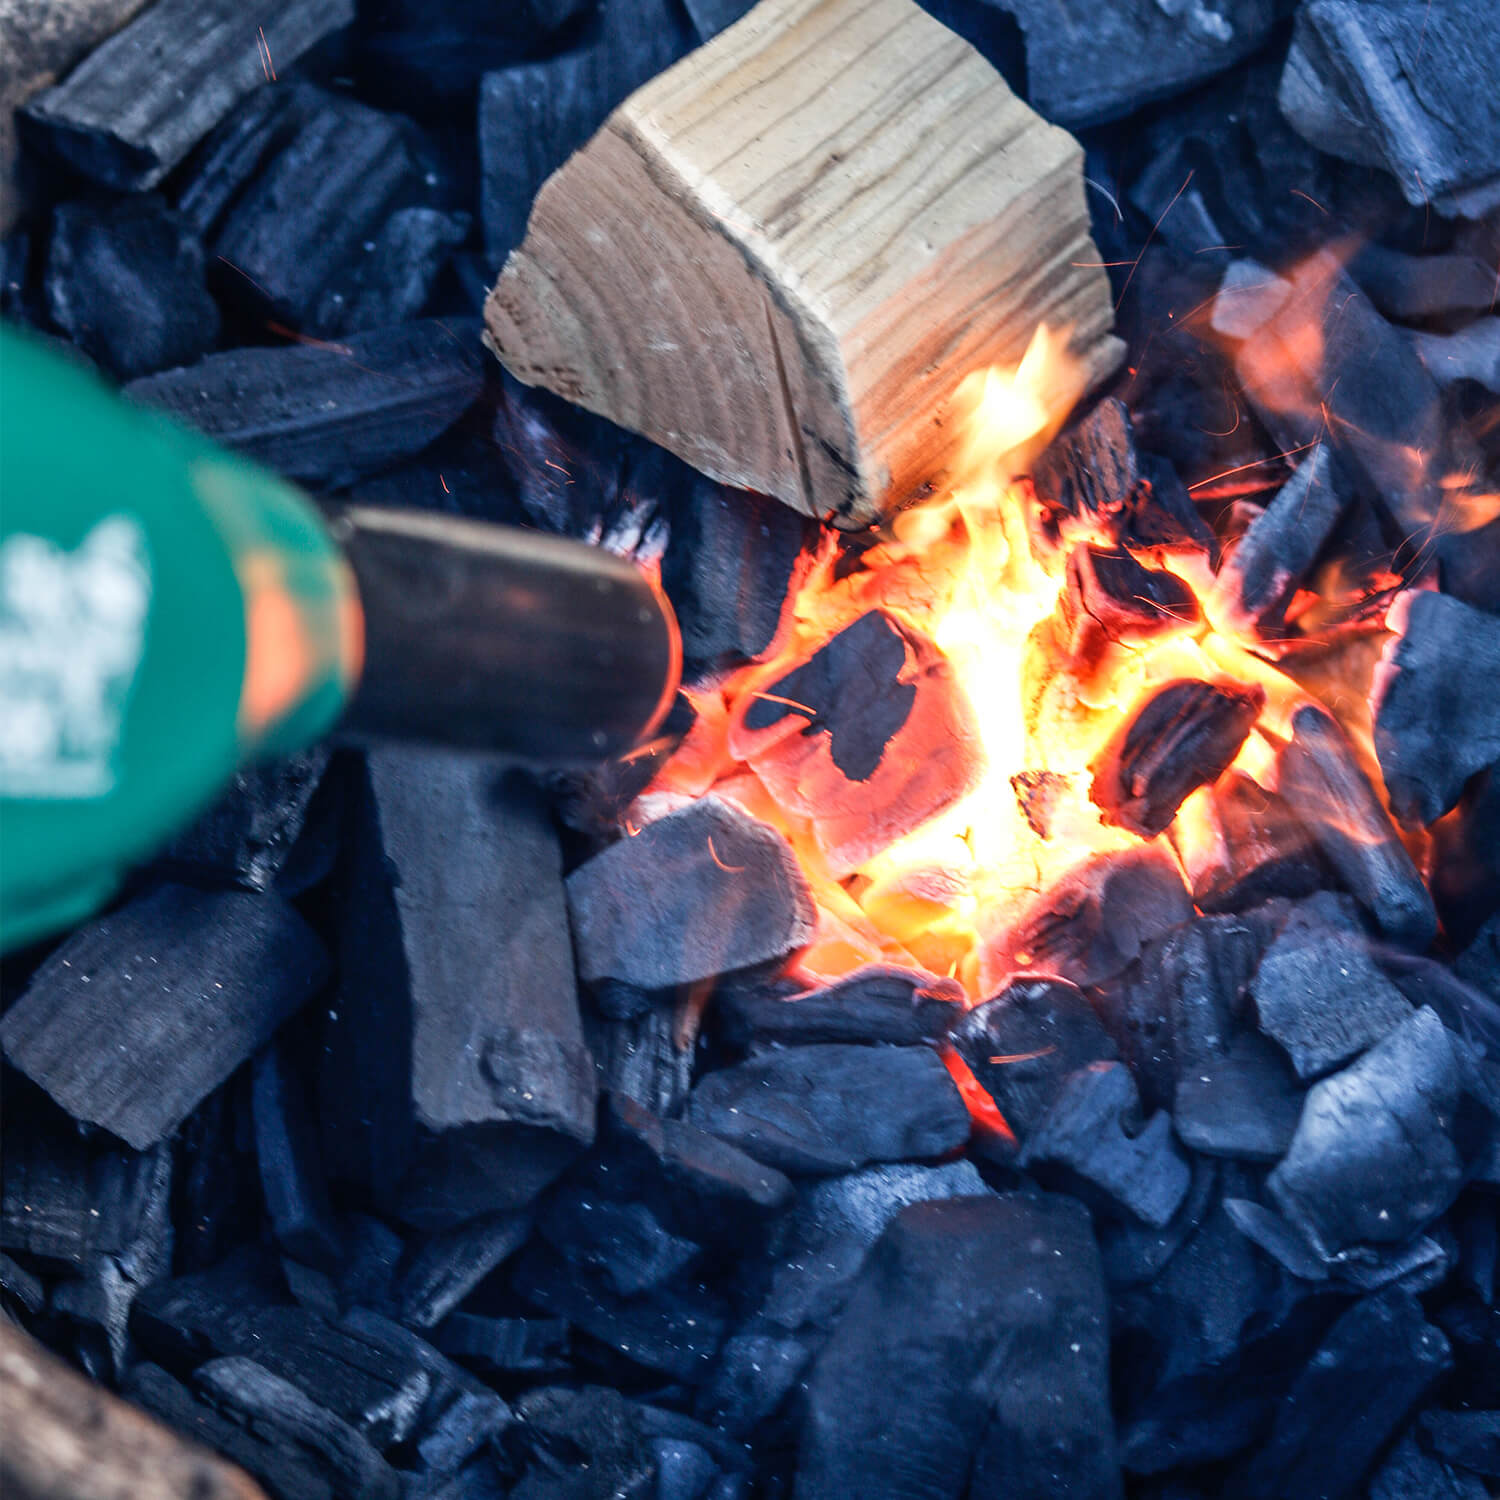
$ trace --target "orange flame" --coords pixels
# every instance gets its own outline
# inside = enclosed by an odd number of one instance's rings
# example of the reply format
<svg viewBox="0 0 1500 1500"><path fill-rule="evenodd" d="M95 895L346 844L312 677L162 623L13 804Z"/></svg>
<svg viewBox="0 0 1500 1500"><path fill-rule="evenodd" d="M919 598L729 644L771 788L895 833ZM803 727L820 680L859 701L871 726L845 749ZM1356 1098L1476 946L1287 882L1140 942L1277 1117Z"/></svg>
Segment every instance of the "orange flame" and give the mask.
<svg viewBox="0 0 1500 1500"><path fill-rule="evenodd" d="M1005 975L1004 937L1030 899L1090 857L1141 845L1138 835L1108 824L1090 798L1091 763L1130 710L1163 684L1185 678L1259 685L1266 705L1226 774L1271 785L1275 747L1290 737L1290 716L1309 696L1261 654L1218 598L1206 558L1161 552L1137 558L1182 579L1204 611L1164 618L1138 633L1115 633L1065 617L1068 559L1084 543L1119 547L1099 518L1063 517L1058 540L1045 538L1028 469L1084 392L1085 374L1062 338L1043 326L1015 370L987 369L965 379L954 400L960 451L951 490L897 518L855 571L838 572L833 538L791 596L769 657L693 694L698 723L631 814L637 822L712 789L784 832L797 853L818 905L820 930L799 964L809 976L828 979L871 961L900 963L959 978L973 1000L985 997ZM781 682L841 632L877 608L899 633L906 660L898 679L916 692L911 714L866 780L837 774L818 713ZM1207 790L1191 795L1161 842L1175 860L1184 848L1198 860L1214 829Z"/></svg>

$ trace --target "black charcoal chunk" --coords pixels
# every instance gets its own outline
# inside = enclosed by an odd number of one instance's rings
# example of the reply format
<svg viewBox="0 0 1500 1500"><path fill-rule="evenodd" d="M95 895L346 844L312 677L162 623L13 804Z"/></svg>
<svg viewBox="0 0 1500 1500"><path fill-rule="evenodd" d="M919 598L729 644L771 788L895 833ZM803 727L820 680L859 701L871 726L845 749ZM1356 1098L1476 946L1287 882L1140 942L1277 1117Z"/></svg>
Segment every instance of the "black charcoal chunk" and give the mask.
<svg viewBox="0 0 1500 1500"><path fill-rule="evenodd" d="M366 1438L287 1381L246 1357L227 1357L207 1362L194 1373L194 1383L215 1403L258 1432L270 1433L290 1449L309 1449L325 1458L337 1483L345 1492L375 1500L396 1500L400 1493L400 1479Z"/></svg>
<svg viewBox="0 0 1500 1500"><path fill-rule="evenodd" d="M491 1272L519 1249L529 1235L532 1224L529 1212L487 1215L427 1238L416 1250L402 1274L396 1294L400 1320L418 1329L429 1329L445 1320Z"/></svg>
<svg viewBox="0 0 1500 1500"><path fill-rule="evenodd" d="M596 1064L599 1091L626 1097L657 1114L667 1116L679 1115L692 1086L694 1051L690 1042L679 1033L675 1004L658 997L641 1016L618 1020L604 1020L586 1012L584 1018L585 1037Z"/></svg>
<svg viewBox="0 0 1500 1500"><path fill-rule="evenodd" d="M1450 1206L1463 1180L1464 1166L1451 1135L1462 1083L1457 1044L1432 1010L1424 1008L1399 1025L1350 1067L1312 1086L1288 1154L1267 1180L1267 1188L1278 1209L1316 1243L1332 1251L1360 1241L1387 1244L1405 1240Z"/></svg>
<svg viewBox="0 0 1500 1500"><path fill-rule="evenodd" d="M1429 1450L1447 1463L1468 1472L1500 1479L1500 1410L1429 1410L1419 1416L1416 1426L1422 1441Z"/></svg>
<svg viewBox="0 0 1500 1500"><path fill-rule="evenodd" d="M1166 830L1189 793L1216 781L1235 758L1265 704L1264 689L1186 679L1159 686L1119 727L1091 764L1090 798L1103 812L1105 821L1149 839Z"/></svg>
<svg viewBox="0 0 1500 1500"><path fill-rule="evenodd" d="M598 30L580 47L541 62L520 64L485 74L480 87L479 132L482 214L486 251L495 270L522 240L533 200L545 179L591 136L617 104L687 51L694 40L684 17L662 0L607 0Z"/></svg>
<svg viewBox="0 0 1500 1500"><path fill-rule="evenodd" d="M414 304L387 297L392 281L400 281L400 228L392 232L392 218L402 210L431 209L435 180L409 122L338 95L301 99L294 133L263 167L228 212L212 244L226 272L225 287L264 316L311 334L332 337L400 321L418 311L426 293L423 287ZM394 318L379 317L385 300L393 301ZM362 317L354 315L367 290L371 295Z"/></svg>
<svg viewBox="0 0 1500 1500"><path fill-rule="evenodd" d="M195 361L214 347L220 329L219 311L206 287L203 247L179 217L153 196L100 202L84 200L61 204L55 212L44 285L49 313L54 323L96 362L122 381Z"/></svg>
<svg viewBox="0 0 1500 1500"><path fill-rule="evenodd" d="M528 1374L552 1372L566 1367L568 1344L568 1326L564 1320L486 1316L459 1312L447 1317L433 1334L436 1345L443 1353L495 1374Z"/></svg>
<svg viewBox="0 0 1500 1500"><path fill-rule="evenodd" d="M0 1306L4 1306L7 1315L12 1315L18 1307L33 1318L43 1311L47 1300L47 1291L41 1279L26 1269L8 1255L0 1252Z"/></svg>
<svg viewBox="0 0 1500 1500"><path fill-rule="evenodd" d="M1415 0L1371 6L1348 0L1312 0L1301 7L1280 90L1280 108L1295 128L1322 151L1391 172L1409 203L1422 207L1435 199L1442 212L1469 207L1476 217L1495 202L1496 177L1500 175L1500 113L1488 84L1500 68L1500 45L1492 28L1484 24L1484 8L1458 3L1433 7Z"/></svg>
<svg viewBox="0 0 1500 1500"><path fill-rule="evenodd" d="M1105 1275L1111 1289L1117 1291L1141 1285L1154 1279L1204 1220L1211 1208L1219 1201L1219 1167L1207 1157L1202 1155L1191 1158L1192 1177L1187 1195L1171 1221L1159 1230L1128 1217L1110 1216L1100 1218L1097 1228Z"/></svg>
<svg viewBox="0 0 1500 1500"><path fill-rule="evenodd" d="M204 1444L260 1480L272 1496L293 1496L303 1500L352 1500L339 1472L322 1453L306 1447L294 1447L279 1437L242 1427L219 1412L157 1365L144 1361L132 1367L121 1390L128 1399L189 1439Z"/></svg>
<svg viewBox="0 0 1500 1500"><path fill-rule="evenodd" d="M352 290L327 293L327 302L320 302L317 323L337 334L370 330L403 322L416 316L423 309L451 252L466 241L471 226L468 215L417 205L394 211L373 239L373 247L359 264Z"/></svg>
<svg viewBox="0 0 1500 1500"><path fill-rule="evenodd" d="M1454 965L1455 971L1459 978L1481 991L1500 1005L1500 913L1488 919L1479 930L1470 944L1459 956Z"/></svg>
<svg viewBox="0 0 1500 1500"><path fill-rule="evenodd" d="M727 1041L744 1048L752 1044L877 1043L917 1045L940 1038L963 1014L963 989L954 981L891 966L872 965L822 988L789 994L780 993L774 986L750 982L718 988L712 1006Z"/></svg>
<svg viewBox="0 0 1500 1500"><path fill-rule="evenodd" d="M1488 1492L1482 1480L1476 1475L1458 1473L1439 1460L1422 1451L1412 1433L1408 1432L1394 1446L1370 1480L1368 1492L1369 1500L1487 1500Z"/></svg>
<svg viewBox="0 0 1500 1500"><path fill-rule="evenodd" d="M813 905L796 857L780 834L725 801L710 796L646 825L637 836L622 839L575 870L567 879L568 902L581 977L591 983L612 977L650 990L687 983L784 956L811 941L815 924Z"/></svg>
<svg viewBox="0 0 1500 1500"><path fill-rule="evenodd" d="M803 734L827 731L832 762L849 781L866 782L875 772L891 739L903 728L915 707L917 684L906 680L907 642L898 626L883 612L873 609L836 633L799 666L758 695L744 715L744 726L752 732L768 728L793 714L807 722Z"/></svg>
<svg viewBox="0 0 1500 1500"><path fill-rule="evenodd" d="M662 584L677 613L682 632L684 657L690 667L715 670L758 658L771 644L796 572L811 539L811 523L784 504L763 495L728 488L694 474L673 508L671 538L662 561Z"/></svg>
<svg viewBox="0 0 1500 1500"><path fill-rule="evenodd" d="M1253 520L1220 573L1237 608L1250 619L1261 622L1279 610L1305 578L1343 512L1346 498L1335 481L1332 456L1327 444L1319 443L1301 462L1263 511Z"/></svg>
<svg viewBox="0 0 1500 1500"><path fill-rule="evenodd" d="M722 1225L732 1233L748 1219L763 1219L788 1205L794 1193L787 1176L687 1120L661 1119L628 1097L608 1096L602 1112L600 1146L608 1177L618 1193L643 1198L665 1223L699 1236Z"/></svg>
<svg viewBox="0 0 1500 1500"><path fill-rule="evenodd" d="M130 383L128 397L160 410L230 447L308 485L343 486L384 465L417 452L452 425L480 394L483 378L477 323L459 319L433 319L352 336L339 344L237 349L209 356L197 364Z"/></svg>
<svg viewBox="0 0 1500 1500"><path fill-rule="evenodd" d="M544 1198L538 1217L538 1231L563 1257L586 1272L598 1274L609 1289L626 1298L662 1285L691 1267L701 1256L702 1247L694 1241L669 1233L643 1203L613 1200L587 1186L569 1184L559 1185Z"/></svg>
<svg viewBox="0 0 1500 1500"><path fill-rule="evenodd" d="M158 857L159 868L203 882L237 885L262 892L276 885L285 892L279 879L308 820L310 805L328 764L328 751L320 747L238 771L224 797L177 836Z"/></svg>
<svg viewBox="0 0 1500 1500"><path fill-rule="evenodd" d="M97 1256L124 1253L145 1231L163 1162L170 1182L170 1153L163 1146L144 1152L129 1151L105 1136L85 1137L67 1116L29 1084L10 1075L2 1090L4 1151L0 1156L0 1248L79 1268Z"/></svg>
<svg viewBox="0 0 1500 1500"><path fill-rule="evenodd" d="M1445 390L1460 382L1473 382L1492 394L1500 394L1500 318L1490 317L1475 320L1453 333L1435 333L1419 330L1412 330L1411 340L1422 362L1436 383Z"/></svg>
<svg viewBox="0 0 1500 1500"><path fill-rule="evenodd" d="M206 893L166 884L76 932L38 968L22 997L0 1021L0 1045L11 1063L44 1087L73 1117L104 1127L141 1150L171 1134L205 1096L265 1043L280 1024L318 989L328 974L327 953L292 906L272 894Z"/></svg>
<svg viewBox="0 0 1500 1500"><path fill-rule="evenodd" d="M1500 760L1500 697L1485 687L1500 681L1500 619L1440 593L1423 591L1408 593L1391 624L1401 632L1386 648L1382 680L1376 690L1375 743L1393 812L1407 826L1426 826L1454 807L1470 776Z"/></svg>
<svg viewBox="0 0 1500 1500"><path fill-rule="evenodd" d="M1195 912L1175 861L1162 849L1153 845L1090 858L1044 891L996 946L991 955L994 969L1001 974L1031 971L1057 975L1081 986L1097 985L1123 972L1153 940L1191 919Z"/></svg>
<svg viewBox="0 0 1500 1500"><path fill-rule="evenodd" d="M1303 1090L1283 1055L1256 1031L1245 1011L1244 995L1265 945L1249 923L1233 918L1207 918L1166 939L1159 966L1173 997L1172 1023L1176 1072L1173 1111L1175 1131L1187 1146L1212 1155L1257 1160L1279 1159L1291 1142L1300 1113Z"/></svg>
<svg viewBox="0 0 1500 1500"><path fill-rule="evenodd" d="M959 1497L967 1493L1040 1497L1057 1493L1062 1475L1073 1493L1104 1499L1121 1494L1109 1405L1104 1284L1086 1212L1066 1199L1017 1196L917 1204L901 1212L871 1252L831 1339L812 1366L798 1448L796 1493L805 1500Z"/></svg>
<svg viewBox="0 0 1500 1500"><path fill-rule="evenodd" d="M1292 715L1293 737L1280 756L1278 791L1309 831L1346 888L1371 915L1384 936L1416 951L1425 950L1436 932L1437 920L1432 898L1336 720L1320 706L1306 705Z"/></svg>
<svg viewBox="0 0 1500 1500"><path fill-rule="evenodd" d="M422 1468L438 1474L453 1473L476 1452L492 1444L511 1423L513 1416L509 1406L494 1393L481 1389L461 1390L429 1424L417 1443L417 1452Z"/></svg>
<svg viewBox="0 0 1500 1500"><path fill-rule="evenodd" d="M564 902L559 844L542 798L523 777L501 775L483 760L440 752L390 748L371 751L354 794L337 1011L327 1024L321 1085L325 1148L331 1173L370 1184L391 1213L422 1229L443 1230L475 1216L521 1208L594 1138L593 1064L584 1044Z"/></svg>
<svg viewBox="0 0 1500 1500"><path fill-rule="evenodd" d="M332 1271L341 1264L344 1247L333 1217L322 1172L317 1132L309 1107L306 1088L285 1046L274 1044L257 1058L253 1069L252 1106L257 1159L267 1211L278 1242L295 1259Z"/></svg>
<svg viewBox="0 0 1500 1500"><path fill-rule="evenodd" d="M1213 788L1210 809L1215 839L1201 852L1189 843L1183 852L1193 878L1193 902L1201 911L1214 913L1243 911L1273 897L1294 899L1311 894L1324 883L1324 871L1310 834L1283 799L1239 771L1230 770Z"/></svg>
<svg viewBox="0 0 1500 1500"><path fill-rule="evenodd" d="M24 118L34 133L78 172L108 187L136 192L154 186L241 98L270 81L275 69L288 69L308 48L354 19L352 0L273 0L258 11L252 24L234 0L157 0L126 27L94 50L62 83L43 93L27 107Z"/></svg>
<svg viewBox="0 0 1500 1500"><path fill-rule="evenodd" d="M1254 1451L1229 1492L1243 1497L1324 1496L1331 1500L1353 1494L1375 1458L1451 1364L1451 1349L1440 1331L1425 1320L1420 1303L1409 1293L1393 1289L1359 1301L1337 1320L1278 1407L1269 1437Z"/></svg>
<svg viewBox="0 0 1500 1500"><path fill-rule="evenodd" d="M719 1294L696 1281L670 1282L637 1297L621 1297L599 1276L582 1272L541 1244L534 1243L523 1252L510 1270L511 1284L518 1295L547 1315L565 1320L635 1364L692 1384L704 1382L728 1327L728 1309Z"/></svg>
<svg viewBox="0 0 1500 1500"><path fill-rule="evenodd" d="M1118 1050L1083 993L1067 981L1040 978L1014 980L993 998L965 1013L953 1028L950 1040L1019 1138L1026 1139L1058 1096L1068 1075L1091 1063L1116 1059Z"/></svg>
<svg viewBox="0 0 1500 1500"><path fill-rule="evenodd" d="M1190 1165L1173 1138L1170 1117L1160 1111L1141 1125L1139 1095L1128 1068L1119 1061L1096 1063L1075 1072L1066 1079L1023 1147L1019 1165L1043 1179L1157 1228L1171 1221L1189 1189Z"/></svg>
<svg viewBox="0 0 1500 1500"><path fill-rule="evenodd" d="M705 1076L689 1098L689 1120L762 1161L792 1174L818 1175L849 1171L869 1163L938 1157L966 1144L970 1119L958 1089L937 1054L925 1048L822 1045L781 1049Z"/></svg>
<svg viewBox="0 0 1500 1500"><path fill-rule="evenodd" d="M1295 910L1261 961L1250 987L1261 1029L1284 1048L1302 1081L1313 1080L1348 1061L1379 1040L1412 1014L1410 1003L1376 966L1362 936L1334 929L1315 912Z"/></svg>

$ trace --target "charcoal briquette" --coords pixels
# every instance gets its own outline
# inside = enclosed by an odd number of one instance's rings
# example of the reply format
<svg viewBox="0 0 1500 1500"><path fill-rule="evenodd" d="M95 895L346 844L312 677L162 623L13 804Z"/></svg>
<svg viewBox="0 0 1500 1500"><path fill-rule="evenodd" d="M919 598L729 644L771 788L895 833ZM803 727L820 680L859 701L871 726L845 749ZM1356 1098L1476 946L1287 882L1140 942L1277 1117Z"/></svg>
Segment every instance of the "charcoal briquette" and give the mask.
<svg viewBox="0 0 1500 1500"><path fill-rule="evenodd" d="M1127 1067L1116 1060L1084 1066L1067 1077L1024 1145L1018 1164L1039 1177L1159 1229L1169 1223L1187 1193L1191 1177L1190 1165L1173 1138L1170 1117L1160 1111L1141 1124L1138 1092Z"/></svg>
<svg viewBox="0 0 1500 1500"><path fill-rule="evenodd" d="M1412 1014L1410 1003L1374 963L1364 937L1332 928L1311 911L1295 910L1260 962L1249 985L1261 1029L1284 1048L1301 1080L1311 1081L1348 1061L1378 1041Z"/></svg>
<svg viewBox="0 0 1500 1500"><path fill-rule="evenodd" d="M1500 681L1500 618L1436 592L1417 591L1406 594L1389 622L1400 633L1386 648L1382 676L1375 690L1375 743L1393 812L1407 826L1426 826L1454 807L1468 779L1500 759L1500 698L1484 686Z"/></svg>
<svg viewBox="0 0 1500 1500"><path fill-rule="evenodd" d="M814 908L796 856L780 834L722 799L708 797L646 825L635 837L624 838L580 866L567 879L568 902L581 977L591 983L611 977L651 989L692 982L787 955L812 940Z"/></svg>
<svg viewBox="0 0 1500 1500"><path fill-rule="evenodd" d="M1431 1009L1414 1012L1353 1064L1312 1086L1288 1153L1268 1179L1267 1190L1279 1210L1315 1242L1333 1251L1356 1242L1392 1243L1406 1240L1450 1205L1463 1181L1464 1166L1451 1132L1463 1082L1455 1041Z"/></svg>
<svg viewBox="0 0 1500 1500"><path fill-rule="evenodd" d="M36 972L25 993L0 1022L0 1045L11 1063L44 1087L74 1117L103 1127L142 1150L170 1135L205 1096L265 1043L278 1026L319 988L328 974L328 954L295 909L277 896L237 892L207 893L165 884L75 932Z"/></svg>
<svg viewBox="0 0 1500 1500"><path fill-rule="evenodd" d="M966 1144L970 1118L956 1086L937 1054L924 1047L869 1047L829 1044L779 1049L703 1077L689 1098L688 1119L762 1161L794 1175L822 1175L848 1171L873 1162L935 1158Z"/></svg>
<svg viewBox="0 0 1500 1500"><path fill-rule="evenodd" d="M163 411L221 443L307 485L337 487L420 450L454 423L480 394L483 378L477 323L459 319L432 319L355 335L339 343L240 348L208 356L196 364L134 381L126 389L130 399Z"/></svg>
<svg viewBox="0 0 1500 1500"><path fill-rule="evenodd" d="M898 1497L959 1497L966 1493L1039 1496L1056 1492L1057 1476L1066 1474L1075 1492L1105 1499L1121 1493L1108 1400L1105 1291L1086 1211L1067 1199L1014 1195L917 1204L904 1209L886 1230L860 1271L847 1307L809 1375L798 1446L796 1493L807 1500Z"/></svg>
<svg viewBox="0 0 1500 1500"><path fill-rule="evenodd" d="M59 205L55 212L44 283L48 311L55 325L109 373L124 381L195 361L215 347L220 327L219 309L207 290L203 246L184 222L153 194L103 201L80 200Z"/></svg>
<svg viewBox="0 0 1500 1500"><path fill-rule="evenodd" d="M116 190L139 191L154 186L246 95L270 82L272 68L287 69L315 43L354 20L353 0L273 0L258 12L253 26L234 0L158 0L98 47L59 84L39 95L25 110L24 119L31 132L80 174Z"/></svg>
<svg viewBox="0 0 1500 1500"><path fill-rule="evenodd" d="M1339 1497L1353 1494L1381 1449L1402 1428L1408 1416L1451 1366L1451 1349L1440 1331L1425 1320L1421 1306L1411 1294L1392 1289L1360 1300L1339 1317L1279 1405L1269 1434L1231 1484L1228 1493L1249 1500L1296 1495Z"/></svg>
<svg viewBox="0 0 1500 1500"><path fill-rule="evenodd" d="M1068 1075L1090 1063L1116 1059L1118 1050L1081 990L1066 981L1040 978L1013 980L997 996L966 1012L952 1030L950 1041L994 1101L1010 1127L1024 1142L1058 1096Z"/></svg>

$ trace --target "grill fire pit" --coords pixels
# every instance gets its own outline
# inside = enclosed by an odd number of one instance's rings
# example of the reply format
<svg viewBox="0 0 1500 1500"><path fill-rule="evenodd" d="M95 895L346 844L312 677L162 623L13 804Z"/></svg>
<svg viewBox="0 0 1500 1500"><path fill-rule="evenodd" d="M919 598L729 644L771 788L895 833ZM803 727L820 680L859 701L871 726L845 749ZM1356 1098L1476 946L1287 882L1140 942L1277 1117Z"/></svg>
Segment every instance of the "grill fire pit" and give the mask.
<svg viewBox="0 0 1500 1500"><path fill-rule="evenodd" d="M0 0L1 311L150 406L365 518L397 506L586 541L638 567L676 610L685 668L675 706L647 744L582 770L341 737L247 769L86 924L6 956L0 1003L0 1487L21 1496L363 1500L1209 1500L1479 1500L1500 1482L1500 383L1500 38L1479 0L1100 0L517 0L69 3L49 25Z"/></svg>

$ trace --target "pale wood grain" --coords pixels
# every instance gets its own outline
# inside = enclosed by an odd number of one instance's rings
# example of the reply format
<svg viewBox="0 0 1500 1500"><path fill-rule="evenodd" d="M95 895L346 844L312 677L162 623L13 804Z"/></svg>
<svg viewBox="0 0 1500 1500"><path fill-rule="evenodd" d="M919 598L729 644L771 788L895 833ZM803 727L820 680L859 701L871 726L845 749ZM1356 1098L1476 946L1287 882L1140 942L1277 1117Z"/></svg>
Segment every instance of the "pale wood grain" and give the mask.
<svg viewBox="0 0 1500 1500"><path fill-rule="evenodd" d="M1098 381L1118 363L1108 283L1089 235L1078 142L1028 109L976 51L909 0L764 0L743 19L632 95L539 192L523 245L511 255L485 310L493 346L512 372L653 438L719 480L773 494L804 511L859 526L908 502L942 479L949 446L941 418L956 385L974 367L1018 361L1039 322L1071 329L1072 346Z"/></svg>

